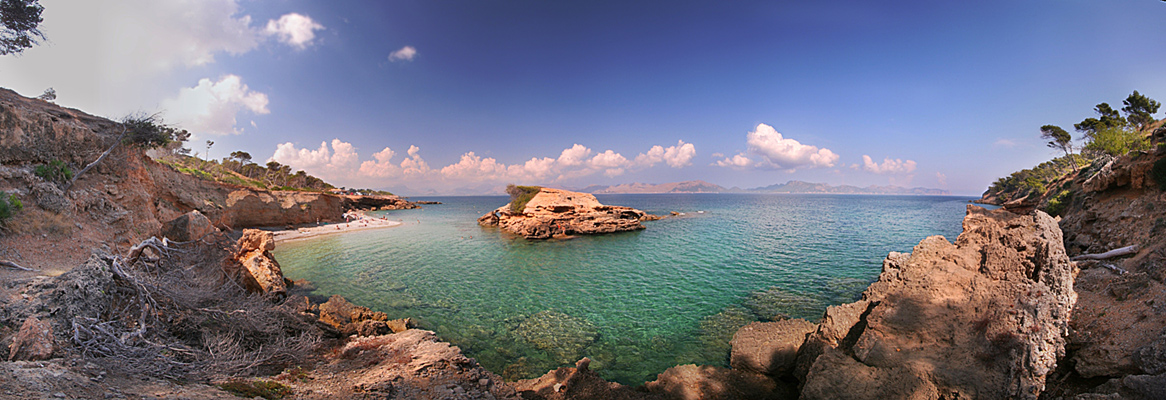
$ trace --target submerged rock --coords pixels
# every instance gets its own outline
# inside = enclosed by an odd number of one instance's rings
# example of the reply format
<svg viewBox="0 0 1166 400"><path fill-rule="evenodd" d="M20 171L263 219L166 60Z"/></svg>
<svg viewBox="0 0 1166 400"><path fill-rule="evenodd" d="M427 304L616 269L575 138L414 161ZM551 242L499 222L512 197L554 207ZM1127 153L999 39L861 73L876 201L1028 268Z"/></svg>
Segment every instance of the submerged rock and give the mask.
<svg viewBox="0 0 1166 400"><path fill-rule="evenodd" d="M597 328L588 321L559 312L551 310L545 310L534 314L522 320L513 330L513 334L537 348L546 351L559 363L569 363L580 358L585 348L595 342L598 336Z"/></svg>
<svg viewBox="0 0 1166 400"><path fill-rule="evenodd" d="M592 194L573 192L557 189L543 188L527 203L521 212L513 212L509 203L478 218L478 224L485 226L497 226L506 231L523 236L528 239L548 239L555 236L567 235L611 233L646 229L639 221L652 219L645 212L629 207L602 205Z"/></svg>

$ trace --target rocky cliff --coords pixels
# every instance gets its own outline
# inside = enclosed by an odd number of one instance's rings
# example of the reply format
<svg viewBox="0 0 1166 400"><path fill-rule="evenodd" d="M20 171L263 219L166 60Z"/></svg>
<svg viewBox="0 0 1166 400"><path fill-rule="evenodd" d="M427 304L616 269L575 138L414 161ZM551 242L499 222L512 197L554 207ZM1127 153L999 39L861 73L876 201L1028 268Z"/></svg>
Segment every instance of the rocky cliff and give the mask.
<svg viewBox="0 0 1166 400"><path fill-rule="evenodd" d="M521 212L513 212L509 203L478 218L479 224L485 226L497 226L506 231L523 236L528 239L546 239L557 236L566 236L580 234L599 234L639 230L645 228L639 221L658 218L639 210L628 207L603 205L591 194L574 192L559 189L543 188L527 203Z"/></svg>

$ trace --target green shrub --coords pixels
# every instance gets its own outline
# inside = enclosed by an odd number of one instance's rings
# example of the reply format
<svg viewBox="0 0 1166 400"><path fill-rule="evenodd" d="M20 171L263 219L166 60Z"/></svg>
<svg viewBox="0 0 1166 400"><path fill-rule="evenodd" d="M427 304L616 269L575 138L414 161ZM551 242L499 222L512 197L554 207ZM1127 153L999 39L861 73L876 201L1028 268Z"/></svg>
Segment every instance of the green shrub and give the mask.
<svg viewBox="0 0 1166 400"><path fill-rule="evenodd" d="M1069 190L1062 190L1059 194L1048 201L1044 211L1052 216L1058 216L1062 213L1072 199L1072 192Z"/></svg>
<svg viewBox="0 0 1166 400"><path fill-rule="evenodd" d="M22 202L14 195L0 192L0 224L2 224L13 216L15 213L23 208Z"/></svg>
<svg viewBox="0 0 1166 400"><path fill-rule="evenodd" d="M506 191L510 196L510 204L511 212L516 213L522 213L526 205L542 188L538 186L518 186L511 184L507 186Z"/></svg>
<svg viewBox="0 0 1166 400"><path fill-rule="evenodd" d="M274 400L281 399L293 393L292 390L286 386L277 382L264 380L254 381L235 380L217 385L223 390L232 393L240 397L250 398L259 397L270 400Z"/></svg>
<svg viewBox="0 0 1166 400"><path fill-rule="evenodd" d="M38 165L34 171L35 175L49 181L59 183L64 183L72 179L73 173L69 167L62 161L58 160L54 160L47 164Z"/></svg>
<svg viewBox="0 0 1166 400"><path fill-rule="evenodd" d="M1166 190L1166 158L1163 158L1156 161L1153 166L1151 170L1151 176L1152 180L1156 183L1161 190Z"/></svg>
<svg viewBox="0 0 1166 400"><path fill-rule="evenodd" d="M1114 156L1121 156L1133 151L1141 151L1150 149L1150 142L1148 137L1140 132L1126 127L1109 127L1096 131L1092 137L1092 142L1086 145L1086 149L1102 152Z"/></svg>

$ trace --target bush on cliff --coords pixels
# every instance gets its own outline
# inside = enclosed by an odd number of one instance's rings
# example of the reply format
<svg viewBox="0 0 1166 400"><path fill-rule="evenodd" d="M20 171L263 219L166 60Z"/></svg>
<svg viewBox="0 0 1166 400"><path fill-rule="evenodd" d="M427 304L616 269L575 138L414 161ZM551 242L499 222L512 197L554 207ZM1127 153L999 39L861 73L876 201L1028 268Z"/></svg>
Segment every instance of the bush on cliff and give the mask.
<svg viewBox="0 0 1166 400"><path fill-rule="evenodd" d="M65 183L72 179L73 173L71 169L63 162L59 160L54 160L47 164L38 165L34 171L35 175L47 181L58 183Z"/></svg>
<svg viewBox="0 0 1166 400"><path fill-rule="evenodd" d="M1157 184L1160 190L1166 190L1166 158L1163 158L1156 161L1153 166L1151 172L1151 177L1153 181Z"/></svg>
<svg viewBox="0 0 1166 400"><path fill-rule="evenodd" d="M148 149L161 147L170 149L176 145L180 147L190 136L189 132L164 124L159 114L148 115L135 114L124 117L122 123L126 129L126 135L122 143Z"/></svg>
<svg viewBox="0 0 1166 400"><path fill-rule="evenodd" d="M1103 153L1113 156L1121 156L1133 151L1144 151L1150 149L1150 142L1148 136L1141 132L1128 127L1120 126L1122 127L1107 127L1096 131L1092 137L1092 141L1085 146L1087 150Z"/></svg>
<svg viewBox="0 0 1166 400"><path fill-rule="evenodd" d="M15 213L23 208L21 201L14 195L4 193L0 192L0 224L3 224L12 217Z"/></svg>
<svg viewBox="0 0 1166 400"><path fill-rule="evenodd" d="M506 189L506 193L510 195L510 208L513 213L520 213L524 210L526 205L542 188L538 186L517 186L513 184L509 184Z"/></svg>

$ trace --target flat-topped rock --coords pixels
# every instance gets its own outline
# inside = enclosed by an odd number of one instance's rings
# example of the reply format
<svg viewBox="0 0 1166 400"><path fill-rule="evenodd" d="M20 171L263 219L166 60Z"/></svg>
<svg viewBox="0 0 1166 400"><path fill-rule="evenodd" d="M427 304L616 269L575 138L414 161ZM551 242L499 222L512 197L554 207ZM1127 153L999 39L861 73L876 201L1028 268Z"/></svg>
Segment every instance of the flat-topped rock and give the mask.
<svg viewBox="0 0 1166 400"><path fill-rule="evenodd" d="M574 192L558 189L542 188L535 196L528 201L521 212L513 212L509 203L478 218L479 224L485 226L497 226L506 231L532 239L546 239L556 236L611 233L646 229L640 221L653 219L651 214L629 207L603 205L591 194Z"/></svg>

